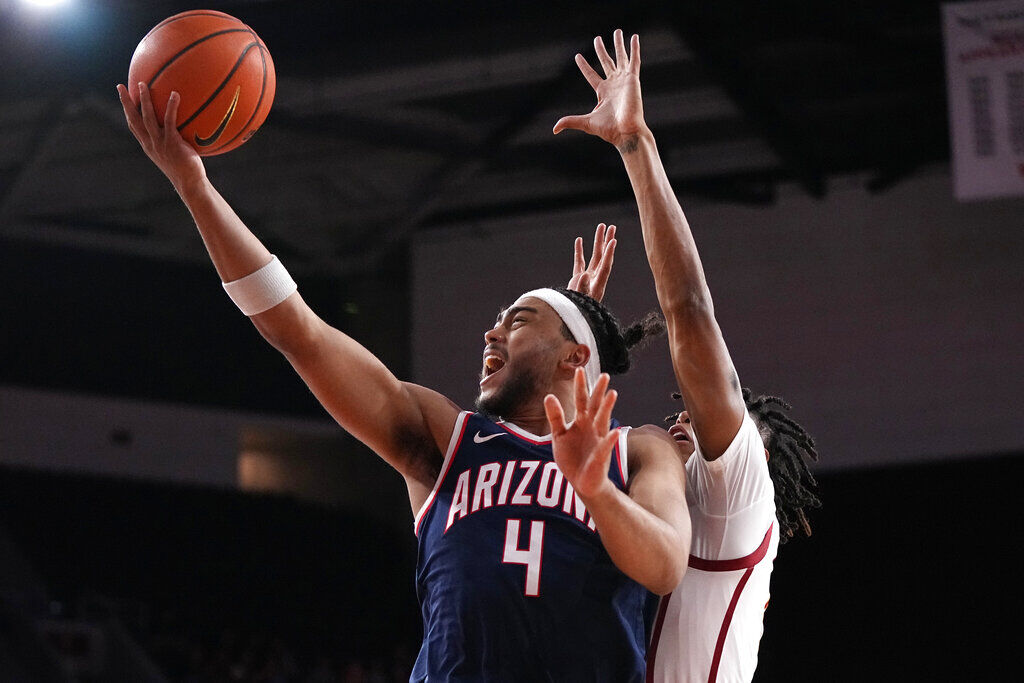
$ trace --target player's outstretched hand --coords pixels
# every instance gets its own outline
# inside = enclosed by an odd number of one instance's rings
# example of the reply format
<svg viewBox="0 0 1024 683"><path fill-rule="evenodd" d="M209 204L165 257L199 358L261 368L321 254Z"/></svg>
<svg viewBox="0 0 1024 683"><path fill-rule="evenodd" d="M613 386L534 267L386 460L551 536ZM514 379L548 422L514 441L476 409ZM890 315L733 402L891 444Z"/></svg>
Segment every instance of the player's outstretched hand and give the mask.
<svg viewBox="0 0 1024 683"><path fill-rule="evenodd" d="M615 486L607 475L613 448L618 437L618 430L609 430L611 414L618 392L608 391L609 375L602 373L592 393L588 396L584 372L581 368L577 368L575 376L576 414L572 425L566 425L564 411L557 397L551 394L545 397L544 406L552 431L552 443L554 460L563 474L579 495L585 498L597 496Z"/></svg>
<svg viewBox="0 0 1024 683"><path fill-rule="evenodd" d="M175 126L180 98L178 93L172 92L168 101L163 123L158 121L148 87L143 83L138 83L140 106L133 103L125 86L119 83L117 89L129 128L147 155L180 191L182 184L204 178L205 172L201 157L182 137Z"/></svg>
<svg viewBox="0 0 1024 683"><path fill-rule="evenodd" d="M630 50L627 54L621 29L617 29L614 34L615 60L609 55L600 35L594 41L596 54L605 74L603 80L582 55L576 54L575 60L582 73L597 95L597 106L588 114L562 117L555 125L553 131L556 135L564 129L577 129L599 137L621 149L623 143L633 138L645 129L639 78L640 58L639 36L634 34L631 39Z"/></svg>
<svg viewBox="0 0 1024 683"><path fill-rule="evenodd" d="M572 276L568 284L567 289L585 294L598 301L603 299L606 287L614 260L614 254L617 243L615 239L616 226L612 225L606 227L605 223L599 223L595 233L593 250L589 265L585 262L582 237L577 237L574 244L574 264Z"/></svg>

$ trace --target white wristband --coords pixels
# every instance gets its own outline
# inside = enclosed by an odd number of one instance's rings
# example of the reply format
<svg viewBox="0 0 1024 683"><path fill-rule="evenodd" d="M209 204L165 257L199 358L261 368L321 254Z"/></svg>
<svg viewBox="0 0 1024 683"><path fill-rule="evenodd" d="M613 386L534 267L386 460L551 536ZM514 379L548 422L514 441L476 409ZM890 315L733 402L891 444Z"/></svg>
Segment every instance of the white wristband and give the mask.
<svg viewBox="0 0 1024 683"><path fill-rule="evenodd" d="M246 316L252 316L263 312L279 304L297 290L297 285L277 257L273 256L270 262L253 273L232 282L222 283L225 290L231 299Z"/></svg>

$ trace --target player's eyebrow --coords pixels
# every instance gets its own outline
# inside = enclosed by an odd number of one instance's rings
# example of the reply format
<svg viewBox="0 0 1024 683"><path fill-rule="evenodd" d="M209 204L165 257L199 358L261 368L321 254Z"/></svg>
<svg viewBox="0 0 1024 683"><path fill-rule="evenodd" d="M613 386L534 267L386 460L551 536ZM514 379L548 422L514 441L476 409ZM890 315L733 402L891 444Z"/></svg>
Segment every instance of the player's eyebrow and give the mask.
<svg viewBox="0 0 1024 683"><path fill-rule="evenodd" d="M539 313L537 308L526 306L514 306L509 308L500 310L496 319L496 325L501 324L502 320L509 316L514 316L521 312Z"/></svg>

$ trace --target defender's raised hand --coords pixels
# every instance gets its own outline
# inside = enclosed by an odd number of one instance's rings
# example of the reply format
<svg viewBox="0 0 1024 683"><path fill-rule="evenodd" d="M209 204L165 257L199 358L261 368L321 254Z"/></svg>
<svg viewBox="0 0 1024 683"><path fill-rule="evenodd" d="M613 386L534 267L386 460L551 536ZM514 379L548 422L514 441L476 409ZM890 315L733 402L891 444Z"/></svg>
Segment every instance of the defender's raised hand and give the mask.
<svg viewBox="0 0 1024 683"><path fill-rule="evenodd" d="M619 431L609 429L611 415L617 396L614 390L608 392L609 374L602 373L592 393L588 396L584 371L578 367L575 374L576 415L571 425L566 425L563 409L557 397L552 394L546 396L544 402L545 411L552 430L552 445L554 460L565 477L581 497L587 498L615 488L608 476L610 459Z"/></svg>
<svg viewBox="0 0 1024 683"><path fill-rule="evenodd" d="M635 34L631 37L630 52L626 52L622 31L618 28L614 33L615 60L609 55L600 36L594 39L595 51L605 74L603 80L582 55L577 54L575 60L584 76L597 95L597 105L590 114L563 117L555 125L553 131L556 135L564 129L577 129L599 137L619 148L647 127L644 121L639 77L640 59L639 37Z"/></svg>
<svg viewBox="0 0 1024 683"><path fill-rule="evenodd" d="M147 155L181 192L180 184L205 177L205 169L200 156L182 137L175 126L180 98L177 92L172 92L169 98L162 126L156 115L149 90L143 82L138 87L139 106L135 105L124 85L118 84L117 89L129 128Z"/></svg>
<svg viewBox="0 0 1024 683"><path fill-rule="evenodd" d="M572 277L567 285L567 289L585 294L598 301L602 301L614 260L614 254L617 243L615 239L616 226L612 225L606 227L604 223L599 223L595 233L593 251L589 265L585 262L582 237L577 237L574 244L574 264Z"/></svg>

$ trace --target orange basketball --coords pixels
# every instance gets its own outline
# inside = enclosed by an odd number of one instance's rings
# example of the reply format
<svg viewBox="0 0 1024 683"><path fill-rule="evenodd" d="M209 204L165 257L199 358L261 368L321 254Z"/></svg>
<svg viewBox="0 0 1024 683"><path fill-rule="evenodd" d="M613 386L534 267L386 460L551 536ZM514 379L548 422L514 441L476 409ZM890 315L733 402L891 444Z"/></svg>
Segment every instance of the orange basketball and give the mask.
<svg viewBox="0 0 1024 683"><path fill-rule="evenodd" d="M211 10L193 10L174 15L155 26L140 42L131 59L127 86L134 103L139 103L138 82L147 82L158 119L162 122L170 93L176 90L180 96L177 123L179 132L203 157L220 154L234 149L250 138L266 119L275 96L276 80L273 62L266 46L251 28L231 15Z"/></svg>

